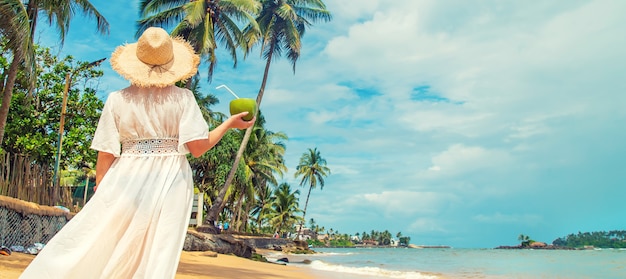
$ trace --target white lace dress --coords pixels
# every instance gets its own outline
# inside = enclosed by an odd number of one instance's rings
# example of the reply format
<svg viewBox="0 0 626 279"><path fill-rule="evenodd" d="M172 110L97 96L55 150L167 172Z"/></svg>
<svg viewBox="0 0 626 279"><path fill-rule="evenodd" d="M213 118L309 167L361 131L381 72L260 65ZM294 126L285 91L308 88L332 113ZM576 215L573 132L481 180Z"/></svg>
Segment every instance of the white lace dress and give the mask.
<svg viewBox="0 0 626 279"><path fill-rule="evenodd" d="M100 183L96 193L87 204L44 248L19 278L56 278L63 279L108 278L112 279L129 278L174 278L178 264L190 216L193 194L192 173L185 155L189 152L184 143L208 137L208 128L192 92L172 86L160 89L131 87L111 93L107 99L91 147L96 150L114 154L116 159Z"/></svg>

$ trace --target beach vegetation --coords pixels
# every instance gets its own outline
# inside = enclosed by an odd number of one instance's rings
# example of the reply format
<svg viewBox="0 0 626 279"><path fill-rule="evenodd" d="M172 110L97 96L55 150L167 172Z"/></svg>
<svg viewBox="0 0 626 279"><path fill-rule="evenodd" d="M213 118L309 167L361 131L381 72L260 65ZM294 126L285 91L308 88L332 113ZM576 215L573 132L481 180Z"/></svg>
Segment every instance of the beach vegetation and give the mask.
<svg viewBox="0 0 626 279"><path fill-rule="evenodd" d="M314 234L312 238L307 240L308 244L314 247L361 247L365 246L370 247L408 247L411 239L409 236L403 236L401 232L397 233L395 239L392 235L391 232L387 230L381 231L373 230L369 233L365 232L360 233L358 232L352 235L339 233L339 231L331 228L329 230ZM312 229L309 229L309 232L316 232Z"/></svg>
<svg viewBox="0 0 626 279"><path fill-rule="evenodd" d="M327 166L326 160L322 157L320 151L316 148L310 149L301 156L299 163L296 168L295 177L301 177L300 186L304 187L308 187L308 191L304 206L302 220L305 219L307 208L312 188L313 190L319 185L322 191L325 184L324 178L330 174L330 170ZM299 227L298 232L298 237L300 236L304 222L302 222Z"/></svg>
<svg viewBox="0 0 626 279"><path fill-rule="evenodd" d="M217 1L213 0L201 1L197 0L185 1L153 0L142 0L140 4L141 19L137 21L137 34L138 38L148 27L156 26L172 27L171 35L184 38L192 45L195 50L208 64L208 79L211 80L218 61L216 53L218 44L228 52L233 60L233 67L237 66L237 49L247 45L240 26L240 22L253 23L252 26L256 26L254 18L261 6L259 0L221 0Z"/></svg>
<svg viewBox="0 0 626 279"><path fill-rule="evenodd" d="M7 42L3 53L9 50L11 59L8 70L4 72L1 86L2 92L2 102L0 106L0 143L3 143L7 120L17 78L19 70L24 74L23 78L27 79L28 92L32 93L38 76L35 71L35 56L34 37L40 16L44 16L49 24L58 30L61 43L63 43L72 19L77 11L90 18L95 19L97 26L97 31L102 34L108 33L109 23L88 0L64 0L60 1L44 0L33 0L27 1L9 0L0 2L0 33Z"/></svg>
<svg viewBox="0 0 626 279"><path fill-rule="evenodd" d="M527 235L521 234L518 236L518 240L521 242L520 245L522 247L529 247L532 243L536 242L534 240L530 239L531 238Z"/></svg>
<svg viewBox="0 0 626 279"><path fill-rule="evenodd" d="M288 228L292 228L303 218L298 215L301 211L298 206L298 202L300 191L298 190L292 190L290 185L287 183L281 183L274 191L274 196L271 201L266 217L271 225L280 234Z"/></svg>
<svg viewBox="0 0 626 279"><path fill-rule="evenodd" d="M243 232L272 234L275 230L268 222L267 214L279 180L287 169L284 164L285 142L289 139L285 133L271 131L265 128L265 119L260 112L253 128L252 138L248 144L252 147L247 149L244 155L234 181L228 189L224 201L225 205L217 219L218 222L230 222L232 232ZM232 130L228 132L216 146L209 152L198 158L190 158L190 162L194 175L194 181L196 186L206 193L206 201L209 205L216 200L219 194L220 188L230 170L230 164L236 152L244 132ZM209 106L213 104L208 103L202 110L207 112L205 116L208 122L221 123L225 118L223 114L211 112Z"/></svg>
<svg viewBox="0 0 626 279"><path fill-rule="evenodd" d="M16 80L10 111L7 117L8 121L5 129L7 133L2 145L3 150L11 153L27 155L37 164L52 166L55 160L59 138L59 123L66 73L76 67L76 72L72 77L72 86L68 90L66 121L63 133L63 143L66 148L62 149L60 164L62 170L80 170L86 162L95 162L96 154L89 147L104 103L96 96L98 81L103 74L100 69L83 67L87 62L77 61L71 56L60 58L52 54L49 48L42 47L35 45L35 66L34 70L37 77L33 93L29 93L29 82L25 72L20 72ZM6 69L7 63L7 52L3 51L0 57L0 68ZM4 50L5 45L0 45L0 50Z"/></svg>
<svg viewBox="0 0 626 279"><path fill-rule="evenodd" d="M570 234L564 237L558 238L552 242L553 246L579 248L587 247L604 248L626 248L626 230L613 230L611 231L580 232L574 234Z"/></svg>
<svg viewBox="0 0 626 279"><path fill-rule="evenodd" d="M266 257L262 255L257 253L253 253L250 259L254 261L264 262L268 262L267 258Z"/></svg>
<svg viewBox="0 0 626 279"><path fill-rule="evenodd" d="M32 85L27 71L23 69L18 72L13 89L11 104L5 128L6 133L2 145L2 154L13 158L8 161L26 160L29 169L36 166L39 171L34 170L28 171L11 164L15 168L12 173L23 173L23 178L12 177L14 181L27 181L29 176L48 188L52 181L50 169L54 169L58 153L58 165L59 184L53 184L53 189L26 189L24 185L17 183L10 188L0 189L0 193L9 194L14 197L46 205L61 205L70 208L78 204L83 205L90 195L84 191L85 186L93 186L90 166L95 163L96 153L89 148L104 102L97 97L98 82L103 73L91 63L76 60L70 55L63 57L53 55L50 49L39 45L34 45L33 71L37 77ZM11 63L5 37L0 42L0 71L5 74ZM64 93L67 93L64 118L64 129L60 129ZM62 132L63 148L58 152L61 136Z"/></svg>
<svg viewBox="0 0 626 279"><path fill-rule="evenodd" d="M236 213L232 219L238 231L244 231L248 230L250 212L255 203L256 192L257 193L265 190L267 185L278 185L278 179L282 178L287 169L284 163L285 143L289 138L284 132L274 132L265 128L265 119L260 113L257 120L252 128L252 135L248 144L252 148L246 149L243 158L243 169L245 176L243 180L237 183L240 189L237 193ZM244 131L238 131L241 137Z"/></svg>

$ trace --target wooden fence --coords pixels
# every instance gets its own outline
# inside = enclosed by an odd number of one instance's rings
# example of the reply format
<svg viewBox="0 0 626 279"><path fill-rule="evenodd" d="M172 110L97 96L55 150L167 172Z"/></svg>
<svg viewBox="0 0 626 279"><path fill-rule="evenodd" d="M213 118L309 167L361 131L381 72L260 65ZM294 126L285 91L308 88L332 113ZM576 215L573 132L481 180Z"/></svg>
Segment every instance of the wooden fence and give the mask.
<svg viewBox="0 0 626 279"><path fill-rule="evenodd" d="M35 163L28 156L19 154L12 154L7 152L0 156L0 195L7 196L43 205L54 206L59 205L68 208L72 208L72 195L70 187L64 187L54 186L52 173L47 166L42 166Z"/></svg>

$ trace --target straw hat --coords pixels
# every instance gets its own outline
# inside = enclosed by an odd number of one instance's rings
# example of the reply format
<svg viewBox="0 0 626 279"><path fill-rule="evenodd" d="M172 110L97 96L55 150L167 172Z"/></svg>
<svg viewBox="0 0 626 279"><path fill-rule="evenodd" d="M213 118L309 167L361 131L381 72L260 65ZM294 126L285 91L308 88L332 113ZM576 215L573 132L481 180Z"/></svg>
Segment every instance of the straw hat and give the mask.
<svg viewBox="0 0 626 279"><path fill-rule="evenodd" d="M127 44L117 47L113 53L111 59L111 64L113 69L134 85L142 87L164 87L171 85L180 80L184 80L189 78L196 74L200 58L195 53L190 44L181 38L171 38L164 29L156 27L151 27L146 29L136 43Z"/></svg>

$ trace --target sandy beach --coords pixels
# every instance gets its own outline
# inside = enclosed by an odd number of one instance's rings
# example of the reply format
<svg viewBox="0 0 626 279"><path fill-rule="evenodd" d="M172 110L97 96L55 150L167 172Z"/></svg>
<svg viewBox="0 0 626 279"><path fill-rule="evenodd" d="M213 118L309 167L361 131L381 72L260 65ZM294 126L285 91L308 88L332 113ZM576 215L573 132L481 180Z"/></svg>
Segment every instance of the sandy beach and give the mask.
<svg viewBox="0 0 626 279"><path fill-rule="evenodd" d="M205 256L205 252L187 252L183 251L175 279L204 278L222 279L233 278L257 278L262 279L279 278L290 279L288 278L314 279L315 277L303 268L254 261L236 256L219 254L215 257ZM4 256L0 255L0 279L16 279L35 256L21 253L14 253L9 256Z"/></svg>

